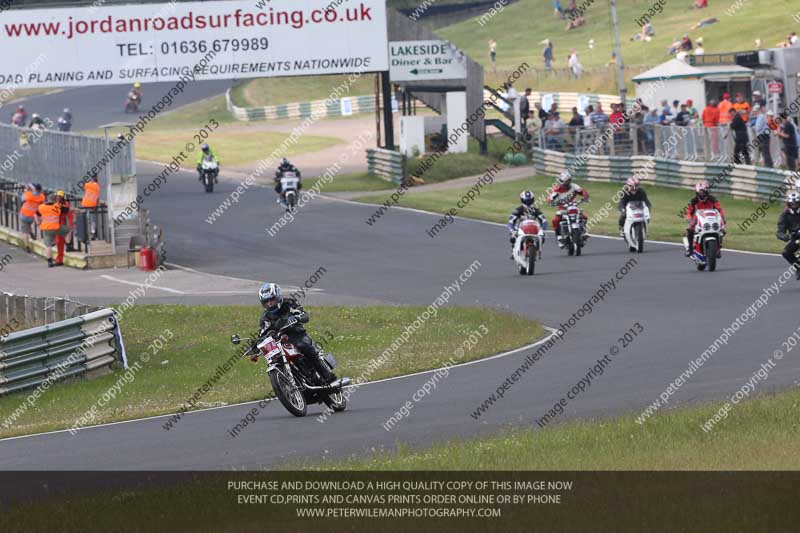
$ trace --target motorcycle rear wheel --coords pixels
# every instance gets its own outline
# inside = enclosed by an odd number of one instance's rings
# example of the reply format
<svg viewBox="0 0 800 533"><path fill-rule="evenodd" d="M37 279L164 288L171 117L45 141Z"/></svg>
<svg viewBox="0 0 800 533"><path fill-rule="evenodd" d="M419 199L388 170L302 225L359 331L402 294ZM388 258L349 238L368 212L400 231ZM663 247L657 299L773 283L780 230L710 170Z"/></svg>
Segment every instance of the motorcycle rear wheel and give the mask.
<svg viewBox="0 0 800 533"><path fill-rule="evenodd" d="M297 417L302 417L306 416L307 410L307 405L304 397L300 390L291 391L292 386L282 371L276 369L268 373L270 382L275 393L282 405L292 414Z"/></svg>

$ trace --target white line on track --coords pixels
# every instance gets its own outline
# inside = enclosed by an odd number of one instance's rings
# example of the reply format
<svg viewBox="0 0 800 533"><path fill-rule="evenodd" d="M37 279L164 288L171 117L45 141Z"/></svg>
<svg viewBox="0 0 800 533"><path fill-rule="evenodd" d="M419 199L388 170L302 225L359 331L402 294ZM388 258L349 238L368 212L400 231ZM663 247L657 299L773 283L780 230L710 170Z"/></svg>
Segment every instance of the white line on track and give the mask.
<svg viewBox="0 0 800 533"><path fill-rule="evenodd" d="M112 276L103 274L99 277L122 284L129 285L139 287L145 287L145 285L141 283L133 282L116 278ZM176 294L186 294L185 292L170 288L166 287L162 287L151 285L146 288L160 290Z"/></svg>
<svg viewBox="0 0 800 533"><path fill-rule="evenodd" d="M224 275L204 272L188 267L169 262L165 265L189 272L205 276L222 278L237 281L242 281L259 285L263 284L263 281L247 279ZM286 290L292 291L297 290L303 290L298 286L280 284ZM316 288L305 288L305 292L324 292L324 289ZM204 292L201 294L212 294L215 292ZM228 293L228 291L224 291L221 293Z"/></svg>
<svg viewBox="0 0 800 533"><path fill-rule="evenodd" d="M445 368L452 369L483 363L508 356L534 348L550 340L556 333L558 329L547 326L542 327L551 333L535 342L525 346L484 358L466 362L448 367L442 367L400 376L396 376L363 383L350 385L346 388L356 388L428 374L437 372ZM77 430L78 433L87 430L96 429L125 424L171 417L177 413L172 413L146 417L83 427ZM221 409L236 408L265 401L263 399L246 402L189 411L182 416ZM69 429L63 429L25 435L14 436L0 439L0 443L7 441L64 433L69 433ZM275 399L270 397L269 402Z"/></svg>

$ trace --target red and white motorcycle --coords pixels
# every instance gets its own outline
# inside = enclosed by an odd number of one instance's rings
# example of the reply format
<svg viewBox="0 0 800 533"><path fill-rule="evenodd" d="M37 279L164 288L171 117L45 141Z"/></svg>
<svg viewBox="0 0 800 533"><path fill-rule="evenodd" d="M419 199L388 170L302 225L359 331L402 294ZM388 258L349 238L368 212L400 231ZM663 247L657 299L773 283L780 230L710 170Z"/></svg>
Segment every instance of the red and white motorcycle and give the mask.
<svg viewBox="0 0 800 533"><path fill-rule="evenodd" d="M282 331L294 324L290 323L276 332L272 330L259 339L244 339L250 341L249 348L241 355L250 356L255 360L256 356L264 358L268 364L267 371L273 390L283 406L296 417L305 417L308 403L314 404L325 403L332 411L340 412L346 410L347 400L341 390L352 382L349 378L341 378L327 385L315 368L314 364L301 354ZM336 366L336 361L331 353L325 353L322 359L332 371ZM243 340L235 334L230 338L233 344L238 345Z"/></svg>
<svg viewBox="0 0 800 533"><path fill-rule="evenodd" d="M536 261L541 258L541 251L544 241L544 233L538 221L534 219L523 219L516 229L515 240L512 254L520 275L534 275Z"/></svg>
<svg viewBox="0 0 800 533"><path fill-rule="evenodd" d="M715 209L703 209L697 211L695 215L695 231L692 246L692 253L690 257L697 265L698 270L703 271L707 267L710 272L715 271L718 257L720 253L725 224L719 211ZM684 245L687 250L689 247L689 243L686 237L684 237Z"/></svg>

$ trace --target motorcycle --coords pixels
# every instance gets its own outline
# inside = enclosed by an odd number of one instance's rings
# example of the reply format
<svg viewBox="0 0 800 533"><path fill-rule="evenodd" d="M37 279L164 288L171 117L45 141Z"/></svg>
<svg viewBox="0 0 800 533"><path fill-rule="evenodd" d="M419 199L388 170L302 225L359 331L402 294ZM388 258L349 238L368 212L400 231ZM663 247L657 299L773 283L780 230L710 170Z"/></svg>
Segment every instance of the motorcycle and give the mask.
<svg viewBox="0 0 800 533"><path fill-rule="evenodd" d="M201 162L201 178L204 184L206 193L212 193L213 191L214 183L218 175L219 171L218 163L213 158L207 157Z"/></svg>
<svg viewBox="0 0 800 533"><path fill-rule="evenodd" d="M636 201L627 202L626 209L626 216L623 231L625 240L631 252L643 253L644 249L644 245L647 235L650 219L650 213L649 209L644 202Z"/></svg>
<svg viewBox="0 0 800 533"><path fill-rule="evenodd" d="M282 193L281 198L281 204L290 212L294 212L297 204L298 186L300 179L295 172L289 171L283 173L280 179L281 189Z"/></svg>
<svg viewBox="0 0 800 533"><path fill-rule="evenodd" d="M516 234L514 246L512 254L520 275L534 275L536 261L541 258L541 249L544 242L544 234L538 221L531 219L526 219L521 221L516 230Z"/></svg>
<svg viewBox="0 0 800 533"><path fill-rule="evenodd" d="M329 384L325 383L311 362L306 359L288 340L288 336L282 332L295 323L290 321L287 325L277 331L269 331L264 337L257 339L243 339L250 341L250 346L241 356L252 356L256 354L265 359L268 365L267 372L273 391L283 406L296 417L306 417L308 404L317 404L324 403L335 412L343 412L348 404L341 390L350 384L350 378L341 378ZM323 360L332 371L336 366L336 361L332 353L325 353ZM232 344L237 345L243 340L235 334L231 338Z"/></svg>
<svg viewBox="0 0 800 533"><path fill-rule="evenodd" d="M559 242L563 244L566 248L569 256L580 256L584 245L587 238L587 234L582 215L582 211L579 207L579 202L573 201L562 208L558 210L556 214L561 216Z"/></svg>
<svg viewBox="0 0 800 533"><path fill-rule="evenodd" d="M57 127L59 131L63 132L67 132L71 131L72 123L68 120L63 117L60 117L57 122Z"/></svg>
<svg viewBox="0 0 800 533"><path fill-rule="evenodd" d="M128 93L126 102L125 107L125 113L134 113L138 112L139 107L141 103L141 97L137 94L132 91Z"/></svg>
<svg viewBox="0 0 800 533"><path fill-rule="evenodd" d="M696 220L694 237L692 245L692 253L690 257L697 265L698 271L703 271L707 267L710 272L715 271L719 252L721 248L722 238L724 234L724 223L718 210L714 209L704 209L698 211L695 215ZM689 245L688 239L684 237L684 245L687 250Z"/></svg>

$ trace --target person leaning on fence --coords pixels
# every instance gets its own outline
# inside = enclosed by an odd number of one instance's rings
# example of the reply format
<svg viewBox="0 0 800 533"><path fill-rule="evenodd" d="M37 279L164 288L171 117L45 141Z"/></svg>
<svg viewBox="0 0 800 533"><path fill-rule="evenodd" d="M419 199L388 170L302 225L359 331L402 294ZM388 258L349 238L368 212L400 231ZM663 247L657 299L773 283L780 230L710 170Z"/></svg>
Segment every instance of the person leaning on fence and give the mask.
<svg viewBox="0 0 800 533"><path fill-rule="evenodd" d="M59 223L60 225L58 234L56 236L56 245L57 249L56 266L63 266L63 258L66 244L69 243L68 251L73 251L72 242L72 233L74 226L74 221L69 202L67 201L64 190L60 190L56 192L56 202L59 207Z"/></svg>
<svg viewBox="0 0 800 533"><path fill-rule="evenodd" d="M733 104L730 100L730 96L729 93L724 93L718 107L719 111L719 125L729 124L731 121L733 116L730 114L730 110L733 108Z"/></svg>
<svg viewBox="0 0 800 533"><path fill-rule="evenodd" d="M791 119L783 114L778 114L779 130L775 133L784 140L784 147L783 152L785 157L787 169L793 173L797 168L798 151L797 130Z"/></svg>
<svg viewBox="0 0 800 533"><path fill-rule="evenodd" d="M749 122L749 114L751 110L751 106L748 102L744 100L744 97L742 93L737 93L736 98L736 102L733 103L732 106L736 111L740 113L745 123Z"/></svg>
<svg viewBox="0 0 800 533"><path fill-rule="evenodd" d="M748 147L749 139L747 124L744 118L744 111L738 111L733 109L730 110L731 122L730 126L733 132L734 140L734 164L742 164L742 155L746 165L751 165L751 161Z"/></svg>
<svg viewBox="0 0 800 533"><path fill-rule="evenodd" d="M760 152L762 156L763 165L767 167L773 167L773 162L771 154L771 130L768 125L766 110L759 105L756 105L753 110L753 114L755 117L755 131Z"/></svg>
<svg viewBox="0 0 800 533"><path fill-rule="evenodd" d="M100 192L97 175L93 174L90 181L84 185L84 194L81 202L81 206L87 213L87 219L89 223L92 241L97 239L97 210L99 202L99 196Z"/></svg>
<svg viewBox="0 0 800 533"><path fill-rule="evenodd" d="M55 243L56 239L61 227L60 220L60 207L56 202L56 198L54 194L49 194L45 203L39 206L38 211L41 220L40 227L42 231L44 243L46 247L46 254L48 267L59 266L53 262L52 255L52 247Z"/></svg>
<svg viewBox="0 0 800 533"><path fill-rule="evenodd" d="M23 200L20 210L20 227L26 252L31 253L30 240L31 236L34 231L33 225L38 215L38 208L45 202L45 196L42 192L42 185L30 183L26 185L22 200Z"/></svg>

